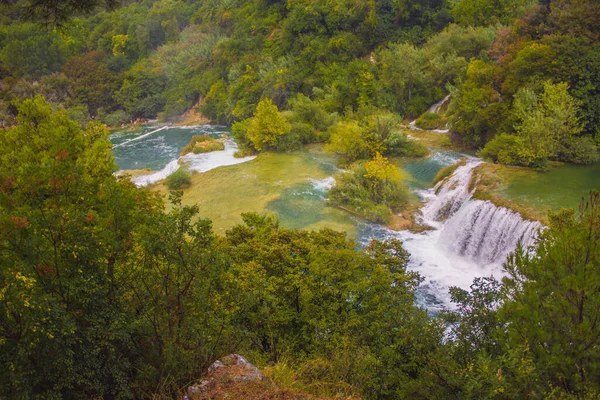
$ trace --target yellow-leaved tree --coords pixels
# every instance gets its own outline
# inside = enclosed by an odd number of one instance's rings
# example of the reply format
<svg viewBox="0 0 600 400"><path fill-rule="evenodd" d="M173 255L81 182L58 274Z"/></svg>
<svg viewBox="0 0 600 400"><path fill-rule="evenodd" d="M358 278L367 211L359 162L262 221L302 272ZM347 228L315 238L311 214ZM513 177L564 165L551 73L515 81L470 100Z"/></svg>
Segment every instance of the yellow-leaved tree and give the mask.
<svg viewBox="0 0 600 400"><path fill-rule="evenodd" d="M263 99L258 104L253 118L249 121L246 132L246 136L250 141L256 150L260 151L268 147L273 147L281 136L287 133L291 130L291 125L279 111L276 105L274 105L270 99Z"/></svg>

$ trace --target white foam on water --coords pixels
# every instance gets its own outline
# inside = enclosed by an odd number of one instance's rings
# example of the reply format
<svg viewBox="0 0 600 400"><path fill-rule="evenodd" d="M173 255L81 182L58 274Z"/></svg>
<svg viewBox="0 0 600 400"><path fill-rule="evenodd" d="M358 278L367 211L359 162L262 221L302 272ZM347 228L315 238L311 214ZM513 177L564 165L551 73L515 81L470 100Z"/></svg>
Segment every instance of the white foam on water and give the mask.
<svg viewBox="0 0 600 400"><path fill-rule="evenodd" d="M162 170L146 175L142 175L135 177L131 179L136 186L141 187L156 183L157 182L164 179L178 170L180 167L178 160L176 159L168 163Z"/></svg>
<svg viewBox="0 0 600 400"><path fill-rule="evenodd" d="M234 157L234 153L240 148L238 146L234 141L229 139L225 139L224 144L224 150L207 153L195 154L191 153L184 155L181 159L190 171L205 172L218 167L239 164L255 159L257 156L251 156L239 158Z"/></svg>
<svg viewBox="0 0 600 400"><path fill-rule="evenodd" d="M321 180L317 180L315 179L309 178L309 180L312 184L314 189L323 192L325 192L331 188L335 185L335 178L333 177L328 177Z"/></svg>
<svg viewBox="0 0 600 400"><path fill-rule="evenodd" d="M117 148L130 143L136 141L140 140L150 135L168 128L170 126L164 126L157 129L147 133L126 141L124 142L113 146L113 149Z"/></svg>
<svg viewBox="0 0 600 400"><path fill-rule="evenodd" d="M146 175L141 175L131 179L137 187L141 187L153 184L166 178L175 172L180 168L180 164L184 164L187 170L201 172L205 172L218 167L238 164L253 160L257 156L252 156L240 158L235 158L234 154L238 149L237 145L233 140L227 139L224 142L225 148L221 151L216 151L207 153L197 154L190 153L178 159L172 160L162 170Z"/></svg>
<svg viewBox="0 0 600 400"><path fill-rule="evenodd" d="M382 240L389 238L396 238L402 241L404 247L410 254L409 269L419 272L424 279L420 289L420 300L422 305L433 311L439 311L444 308L453 308L448 291L452 285L467 289L476 277L489 276L502 277L505 273L503 265L508 254L514 250L520 240L525 247L533 245L539 230L544 227L538 222L523 219L518 213L503 207L498 207L488 201L474 200L468 186L472 178L473 168L481 164L481 160L470 158L465 165L458 167L452 175L431 189L418 193L424 198L424 205L421 209L421 222L434 229L420 233L413 233L409 231L392 231L382 226L368 225L361 239L363 245L371 238Z"/></svg>

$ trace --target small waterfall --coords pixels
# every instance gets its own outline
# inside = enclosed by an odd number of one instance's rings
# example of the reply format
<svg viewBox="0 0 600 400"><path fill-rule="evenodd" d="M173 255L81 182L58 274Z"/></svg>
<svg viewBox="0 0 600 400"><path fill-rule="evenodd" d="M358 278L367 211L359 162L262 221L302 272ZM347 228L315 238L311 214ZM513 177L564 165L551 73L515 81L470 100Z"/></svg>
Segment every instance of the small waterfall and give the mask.
<svg viewBox="0 0 600 400"><path fill-rule="evenodd" d="M518 213L503 207L498 207L489 201L469 200L445 225L439 237L439 244L448 253L455 254L475 262L480 265L498 264L504 261L509 253L515 250L519 241L525 246L531 245L537 231L543 226L537 221L524 220Z"/></svg>
<svg viewBox="0 0 600 400"><path fill-rule="evenodd" d="M446 103L449 99L451 95L449 93L448 95L438 102L434 104L428 108L427 112L432 113L438 113L438 112L442 105ZM425 130L416 126L416 119L409 123L409 127L414 130ZM431 129L430 131L441 133L446 133L450 131L447 129Z"/></svg>
<svg viewBox="0 0 600 400"><path fill-rule="evenodd" d="M446 96L440 101L432 105L427 111L431 113L438 113L438 112L442 105L446 103L449 99L451 95L449 94Z"/></svg>
<svg viewBox="0 0 600 400"><path fill-rule="evenodd" d="M506 208L497 206L489 201L475 200L471 199L474 189L469 189L473 176L473 169L482 163L479 159L471 159L464 166L459 166L451 176L437 184L433 189L433 193L429 193L430 199L422 209L423 218L426 223L441 228L438 244L447 254L459 256L483 266L493 264L502 264L510 252L514 251L519 241L526 247L532 244L537 232L543 226L537 221L524 220L518 213Z"/></svg>
<svg viewBox="0 0 600 400"><path fill-rule="evenodd" d="M539 229L543 228L539 222L523 219L518 213L503 207L499 207L488 201L472 199L473 192L470 188L473 177L473 169L483 162L478 159L469 157L464 165L457 167L453 174L439 183L433 188L419 192L425 202L421 210L421 221L434 229L418 233L407 231L392 231L382 226L367 224L362 228L360 242L365 246L371 238L382 240L389 238L396 238L402 241L405 249L410 253L409 268L418 272L425 279L418 290L418 300L421 305L434 312L453 307L448 290L452 285L468 289L474 278L493 275L499 278L505 274L502 266L508 254L514 250L520 240L525 247L532 245Z"/></svg>
<svg viewBox="0 0 600 400"><path fill-rule="evenodd" d="M472 170L483 162L476 159L468 162L464 165L458 167L453 174L438 183L432 190L425 194L425 197L429 199L426 204L421 210L426 223L438 222L451 217L459 210L461 206L471 198L472 194L469 190L469 185L472 178Z"/></svg>

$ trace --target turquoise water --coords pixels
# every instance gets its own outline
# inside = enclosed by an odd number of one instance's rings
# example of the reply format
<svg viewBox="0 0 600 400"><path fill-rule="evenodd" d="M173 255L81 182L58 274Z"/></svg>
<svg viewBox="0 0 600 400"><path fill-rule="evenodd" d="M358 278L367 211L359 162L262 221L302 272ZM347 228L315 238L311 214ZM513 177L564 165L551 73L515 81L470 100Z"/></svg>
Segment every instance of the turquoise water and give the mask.
<svg viewBox="0 0 600 400"><path fill-rule="evenodd" d="M113 151L116 163L121 170L149 169L154 171L161 170L171 161L178 158L181 151L194 135L207 134L213 137L218 137L223 134L230 135L230 129L226 127L205 125L192 127L169 127L153 133L149 133L162 128L155 126L146 126L134 131L127 130L114 132L109 137L114 146ZM133 140L146 134L150 135L138 140Z"/></svg>
<svg viewBox="0 0 600 400"><path fill-rule="evenodd" d="M561 208L577 208L582 198L586 198L591 190L600 190L600 164L586 166L578 165L566 165L554 168L547 172L520 171L510 178L510 182L502 194L511 199L528 204L540 209L548 209L557 210Z"/></svg>
<svg viewBox="0 0 600 400"><path fill-rule="evenodd" d="M455 163L464 156L463 154L451 151L445 152L437 152L426 158L412 160L403 164L404 169L410 174L409 181L409 186L413 189L426 189L430 187L435 176L442 168Z"/></svg>

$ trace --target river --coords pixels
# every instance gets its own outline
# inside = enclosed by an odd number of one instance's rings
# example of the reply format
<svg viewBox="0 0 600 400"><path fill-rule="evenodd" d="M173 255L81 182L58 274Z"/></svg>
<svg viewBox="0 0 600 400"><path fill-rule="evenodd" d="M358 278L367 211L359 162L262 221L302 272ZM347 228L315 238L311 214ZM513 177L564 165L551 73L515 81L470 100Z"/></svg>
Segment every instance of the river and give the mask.
<svg viewBox="0 0 600 400"><path fill-rule="evenodd" d="M221 233L240 222L242 212L264 212L276 214L283 226L301 229L331 228L344 231L364 246L372 239L399 238L411 255L408 267L420 273L424 280L418 292L418 302L434 313L451 306L448 290L450 286L469 287L475 277L494 275L498 277L503 275L502 263L520 239L527 245L533 244L537 231L541 226L538 222L524 220L516 213L488 202L472 199L468 189L472 171L481 161L472 157L447 180L435 188L430 188L433 177L443 167L453 164L465 155L449 151L437 151L425 159L402 161L406 184L423 200L422 221L433 229L420 233L405 231L392 231L382 226L368 223L348 213L328 205L326 201L326 191L334 182L333 177L338 171L333 156L324 152L320 146L309 146L302 150L290 153L264 153L256 157L235 158L233 154L237 147L233 141L227 139L225 151L179 158L179 153L195 134L205 133L215 137L230 134L226 127L204 126L181 128L149 127L133 131L118 132L111 135L116 163L124 170L149 168L148 173L133 178L137 185L144 186L158 181L181 166L188 169L203 172L192 175L193 186L184 193L183 204L200 204L200 215L211 219L216 232ZM533 196L531 187L519 180L524 178L517 176L506 189L512 197L528 199ZM577 169L579 186L588 186L597 183L596 166ZM547 186L546 179L554 180L554 175L538 176L538 185L550 195L538 194L540 203L552 196L553 190ZM166 193L165 185L157 184L154 189Z"/></svg>

